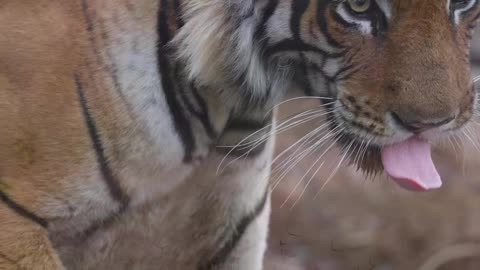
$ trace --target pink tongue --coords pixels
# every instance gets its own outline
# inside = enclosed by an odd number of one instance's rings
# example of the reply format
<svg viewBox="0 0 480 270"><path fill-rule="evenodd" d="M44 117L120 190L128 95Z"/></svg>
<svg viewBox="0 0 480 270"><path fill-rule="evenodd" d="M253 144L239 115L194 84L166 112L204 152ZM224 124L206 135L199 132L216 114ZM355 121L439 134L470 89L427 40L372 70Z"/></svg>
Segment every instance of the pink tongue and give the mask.
<svg viewBox="0 0 480 270"><path fill-rule="evenodd" d="M433 163L431 156L431 147L428 142L417 138L413 138L397 144L386 146L382 151L382 160L385 171L391 177L398 183L405 188L416 191L425 191L441 187L442 183L441 179Z"/></svg>

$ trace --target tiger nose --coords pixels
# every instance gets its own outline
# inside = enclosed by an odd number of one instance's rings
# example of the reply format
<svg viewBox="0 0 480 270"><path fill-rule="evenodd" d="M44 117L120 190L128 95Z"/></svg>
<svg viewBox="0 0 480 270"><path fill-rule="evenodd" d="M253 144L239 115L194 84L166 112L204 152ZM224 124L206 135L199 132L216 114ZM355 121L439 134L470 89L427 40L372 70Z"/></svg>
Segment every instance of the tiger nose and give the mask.
<svg viewBox="0 0 480 270"><path fill-rule="evenodd" d="M443 126L451 122L455 119L455 116L450 116L440 119L415 119L417 118L410 115L403 115L393 112L391 112L393 119L404 128L411 132L416 133L420 133L434 128Z"/></svg>

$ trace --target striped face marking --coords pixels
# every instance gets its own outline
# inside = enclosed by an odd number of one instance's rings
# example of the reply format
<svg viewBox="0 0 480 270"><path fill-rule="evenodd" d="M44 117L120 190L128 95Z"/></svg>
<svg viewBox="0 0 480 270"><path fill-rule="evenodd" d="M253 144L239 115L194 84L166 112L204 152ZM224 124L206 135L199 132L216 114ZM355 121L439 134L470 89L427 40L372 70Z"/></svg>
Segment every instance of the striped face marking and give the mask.
<svg viewBox="0 0 480 270"><path fill-rule="evenodd" d="M366 35L372 33L372 25L370 20L368 19L363 19L356 16L356 14L352 14L352 11L345 5L338 5L337 9L336 10L341 17L350 25L355 26L361 33Z"/></svg>
<svg viewBox="0 0 480 270"><path fill-rule="evenodd" d="M343 1L337 1L335 11L339 18L341 23L350 28L354 28L364 35L370 35L375 33L378 27L379 17L386 22L391 18L391 8L388 0L345 0Z"/></svg>
<svg viewBox="0 0 480 270"><path fill-rule="evenodd" d="M337 101L330 108L334 113L330 120L335 122L332 129L342 127L346 146L351 145L353 141L362 143L368 141L377 148L403 140L411 135L396 127L391 116L392 110L411 116L408 112L414 110L419 122L435 122L439 119L452 119L448 116L461 112L450 130L456 130L464 126L469 120L473 105L467 98L472 94L468 56L471 31L480 13L480 0L269 0L278 5L267 25L266 32L269 42L266 48L269 57L295 59L295 79L308 95L327 96Z"/></svg>
<svg viewBox="0 0 480 270"><path fill-rule="evenodd" d="M455 24L459 24L463 15L474 8L479 0L447 0L447 10L448 14L451 14L452 20L453 20Z"/></svg>
<svg viewBox="0 0 480 270"><path fill-rule="evenodd" d="M392 0L345 0L343 1L337 1L338 3L336 9L337 14L350 26L355 27L360 32L365 35L371 34L375 25L372 25L372 15L381 16L385 17L387 21L391 19L392 15L392 8L391 4ZM452 20L456 25L460 23L464 14L475 8L478 0L446 0L445 10Z"/></svg>

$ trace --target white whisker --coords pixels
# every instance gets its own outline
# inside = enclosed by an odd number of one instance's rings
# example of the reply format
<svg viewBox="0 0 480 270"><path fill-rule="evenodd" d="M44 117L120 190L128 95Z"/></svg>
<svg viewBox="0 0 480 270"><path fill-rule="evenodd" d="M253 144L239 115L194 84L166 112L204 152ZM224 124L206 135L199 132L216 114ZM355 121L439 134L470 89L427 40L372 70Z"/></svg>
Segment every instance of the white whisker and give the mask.
<svg viewBox="0 0 480 270"><path fill-rule="evenodd" d="M316 146L320 144L323 140L324 139L320 139L319 141L305 149L298 154L295 153L298 151L296 151L292 154L290 158L286 159L283 165L278 168L275 168L272 173L272 179L276 179L272 182L274 183L273 187L273 191L278 185L293 168L302 160L307 156L311 154L315 149ZM323 134L322 133L315 135L314 139L315 138L318 137ZM302 149L301 148L301 147L300 145L297 150Z"/></svg>
<svg viewBox="0 0 480 270"><path fill-rule="evenodd" d="M311 176L309 180L307 182L299 196L296 200L291 207L292 210L297 204L304 195L305 194L308 187L315 177L318 172L322 167L324 163L323 161L322 164L320 164L316 170ZM319 160L337 143L338 139L336 140L334 140L331 144L323 153L312 166L313 167L318 161ZM339 139L343 136L342 134Z"/></svg>
<svg viewBox="0 0 480 270"><path fill-rule="evenodd" d="M258 139L251 142L246 143L249 139L263 131L270 128L275 125L276 121L254 132L245 138L240 141L237 145L233 146L216 146L222 148L232 148L224 157L219 164L217 168L216 174L218 175L225 168L232 164L234 161L238 160L244 156L237 158L232 162L222 168L222 166L225 161L232 152L239 147L254 145L256 144L258 146L260 144L257 144L261 138L268 139L275 131L275 127L269 132ZM280 126L284 125L293 120L310 114L323 113L327 114L331 112L326 112L322 109L313 109L295 115L285 120L283 123L279 124ZM318 118L324 115L317 115ZM314 119L314 118L307 120L309 121ZM303 124L302 122L297 125ZM252 151L253 149L256 147L252 147Z"/></svg>
<svg viewBox="0 0 480 270"><path fill-rule="evenodd" d="M328 122L323 124L311 131L305 135L300 139L296 142L284 150L273 159L272 164L275 164L278 159L284 155L294 147L300 143L303 142L299 147L300 148L305 144L309 142L309 140L306 140L312 137L312 135L319 134L316 132L323 129L332 123L334 121L330 121Z"/></svg>
<svg viewBox="0 0 480 270"><path fill-rule="evenodd" d="M295 157L300 155L308 150L308 148L304 150L297 155L298 151L299 151L304 148L302 147L314 141L318 140L317 143L321 142L322 138L319 138L326 132L324 131L329 129L325 129L325 126L327 126L331 123L324 123L324 124L316 128L303 137L298 142L293 145L294 146L301 142L301 144L297 146L297 148L290 156L290 158L285 159L281 162L278 164L276 164L274 170L271 172L274 174L280 169L283 167ZM280 158L280 154L279 156L275 158L274 163ZM289 151L287 150L288 151L283 151L281 154L282 156ZM294 147L290 147L288 148L292 148Z"/></svg>
<svg viewBox="0 0 480 270"><path fill-rule="evenodd" d="M288 125L279 129L275 128L271 130L272 131L255 140L247 144L249 146L245 147L243 146L239 148L245 148L249 147L250 149L245 153L226 164L225 167L227 167L234 163L242 158L248 157L249 154L257 147L266 141L273 136L276 136L297 126L301 125L330 113L331 112L326 112L322 110L316 114L308 117L306 119L302 119Z"/></svg>
<svg viewBox="0 0 480 270"><path fill-rule="evenodd" d="M328 178L321 187L319 191L315 194L314 199L314 201L325 187L331 180L336 174L343 163L347 157L347 153L350 157L351 153L350 154L349 151L353 143L354 142L352 142L345 151L345 154L344 154L336 168L334 169Z"/></svg>
<svg viewBox="0 0 480 270"><path fill-rule="evenodd" d="M334 100L334 98L328 97L315 97L304 96L300 97L297 97L289 99L286 100L275 105L269 110L267 111L267 115L272 111L277 108L287 103L298 100L312 99L323 100ZM330 103L322 104L322 106L327 106L332 104L335 102L328 102Z"/></svg>
<svg viewBox="0 0 480 270"><path fill-rule="evenodd" d="M478 82L480 79L480 75L478 75L474 77L473 80L474 83Z"/></svg>
<svg viewBox="0 0 480 270"><path fill-rule="evenodd" d="M471 131L467 125L462 131L462 132L473 145L474 146L476 150L480 152L480 150L478 144L472 139L471 134L472 136Z"/></svg>
<svg viewBox="0 0 480 270"><path fill-rule="evenodd" d="M329 150L335 145L335 140L316 160L314 163L297 183L289 195L281 206L282 208L289 200L293 194L298 188L305 178L313 168L328 151ZM328 132L321 140L317 142L313 145L308 148L308 154L312 153L318 147L323 144L326 140L327 139L338 134L343 131L343 129L339 129L337 130L333 130ZM290 171L291 166L283 173L282 174L282 178ZM302 158L298 160L293 164L291 165L295 166L303 157ZM278 180L280 181L283 179Z"/></svg>

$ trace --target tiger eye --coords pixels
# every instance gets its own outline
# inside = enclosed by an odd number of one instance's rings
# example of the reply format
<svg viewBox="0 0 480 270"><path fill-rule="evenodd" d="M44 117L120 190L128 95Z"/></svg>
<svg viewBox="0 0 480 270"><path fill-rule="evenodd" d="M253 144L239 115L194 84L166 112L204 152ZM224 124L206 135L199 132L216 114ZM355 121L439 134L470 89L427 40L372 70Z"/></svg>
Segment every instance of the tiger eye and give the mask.
<svg viewBox="0 0 480 270"><path fill-rule="evenodd" d="M348 3L350 7L354 12L359 13L363 13L367 12L370 8L372 3L371 4L371 0L348 0Z"/></svg>

